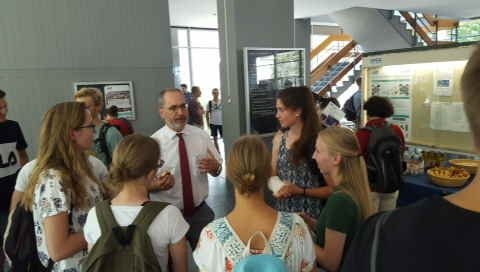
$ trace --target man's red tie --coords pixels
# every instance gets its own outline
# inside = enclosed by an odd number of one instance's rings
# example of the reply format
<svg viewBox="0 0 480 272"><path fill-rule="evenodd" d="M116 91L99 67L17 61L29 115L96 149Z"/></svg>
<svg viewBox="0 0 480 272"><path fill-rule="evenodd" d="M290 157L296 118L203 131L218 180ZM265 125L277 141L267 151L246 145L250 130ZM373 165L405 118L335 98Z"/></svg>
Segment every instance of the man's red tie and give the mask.
<svg viewBox="0 0 480 272"><path fill-rule="evenodd" d="M192 187L191 177L190 173L188 156L184 139L182 133L177 133L178 139L179 137L178 143L178 147L180 159L181 175L182 180L183 202L184 207L183 212L185 216L189 216L193 214L194 209L194 205Z"/></svg>

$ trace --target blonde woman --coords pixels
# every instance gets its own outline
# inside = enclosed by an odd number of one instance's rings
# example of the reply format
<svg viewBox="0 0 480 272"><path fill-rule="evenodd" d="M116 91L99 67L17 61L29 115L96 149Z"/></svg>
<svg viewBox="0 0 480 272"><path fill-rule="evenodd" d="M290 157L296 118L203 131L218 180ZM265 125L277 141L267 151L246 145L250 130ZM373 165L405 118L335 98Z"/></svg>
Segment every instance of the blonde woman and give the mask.
<svg viewBox="0 0 480 272"><path fill-rule="evenodd" d="M82 232L86 217L89 209L102 199L100 186L89 164L87 151L92 148L94 136L94 126L90 113L82 103L72 102L67 102L56 105L47 112L42 122L37 162L22 200L24 207L32 210L36 230L38 255L40 260L45 267L53 265L53 271L79 271L79 261L86 256L87 245Z"/></svg>
<svg viewBox="0 0 480 272"><path fill-rule="evenodd" d="M334 192L328 200L318 219L316 220L303 214L305 220L316 233L315 248L317 260L321 267L329 271L339 271L343 258L361 222L371 214L371 208L366 168L364 160L361 155L359 145L353 132L348 129L339 127L332 127L321 131L318 135L315 148L314 158L328 185L334 188Z"/></svg>
<svg viewBox="0 0 480 272"><path fill-rule="evenodd" d="M312 238L303 220L297 214L276 211L267 204L264 199L264 191L271 172L270 155L263 141L258 136L244 136L235 142L229 154L227 173L228 179L235 186L235 207L226 217L215 220L203 229L198 245L194 253L194 259L200 271L233 271L234 267L242 257L248 240L256 231L261 231L268 239L268 243L274 251L274 255L283 259L289 271L313 271L315 258ZM266 245L261 239L253 239L250 254L262 253Z"/></svg>
<svg viewBox="0 0 480 272"><path fill-rule="evenodd" d="M145 204L149 202L149 190L163 179L173 178L168 173L157 177L156 172L161 165L158 161L160 151L158 143L153 138L137 134L126 136L114 150L110 174L109 183L119 189L119 193L111 200L110 205L115 221L121 226L128 226L133 223ZM189 227L178 208L172 205L168 205L158 213L151 223L147 231L155 254L162 271L168 271L168 255L172 257L173 271L187 272L187 244L185 236ZM102 235L95 207L89 212L84 231L90 250Z"/></svg>

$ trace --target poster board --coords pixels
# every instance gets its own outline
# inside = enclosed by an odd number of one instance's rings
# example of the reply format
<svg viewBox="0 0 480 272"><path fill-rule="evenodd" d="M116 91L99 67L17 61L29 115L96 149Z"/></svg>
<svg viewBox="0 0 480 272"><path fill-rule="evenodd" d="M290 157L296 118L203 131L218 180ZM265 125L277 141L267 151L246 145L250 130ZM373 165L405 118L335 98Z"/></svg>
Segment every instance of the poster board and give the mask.
<svg viewBox="0 0 480 272"><path fill-rule="evenodd" d="M463 109L460 88L460 79L468 58L473 50L472 46L443 49L436 49L410 52L394 53L368 56L365 60L365 65L363 70L364 82L364 98L366 99L373 94L372 87L378 74L390 76L397 75L409 70L411 74L411 101L400 106L391 99L396 109L401 108L400 111L408 112L407 108L410 107L409 125L407 143L415 144L456 151L474 153L473 141Z"/></svg>
<svg viewBox="0 0 480 272"><path fill-rule="evenodd" d="M133 85L132 81L117 81L113 82L76 82L73 84L75 93L82 88L90 87L99 89L103 93L104 105L102 111L103 112L108 108L114 105L118 107L118 118L124 118L130 120L135 120L136 116L134 98Z"/></svg>
<svg viewBox="0 0 480 272"><path fill-rule="evenodd" d="M246 127L247 133L259 134L265 136L273 135L279 128L278 122L276 118L276 98L279 91L285 88L305 85L305 54L303 48L247 48L243 49L244 63L245 93L246 109Z"/></svg>

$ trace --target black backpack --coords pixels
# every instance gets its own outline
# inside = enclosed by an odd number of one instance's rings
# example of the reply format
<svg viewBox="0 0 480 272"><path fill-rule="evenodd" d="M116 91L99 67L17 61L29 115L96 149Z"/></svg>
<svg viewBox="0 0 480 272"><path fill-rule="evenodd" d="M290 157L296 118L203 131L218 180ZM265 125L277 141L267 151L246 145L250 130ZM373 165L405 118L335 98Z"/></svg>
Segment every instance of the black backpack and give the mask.
<svg viewBox="0 0 480 272"><path fill-rule="evenodd" d="M104 122L101 127L99 133L99 135L97 139L95 139L95 145L99 145L101 152L106 155L105 156L107 162L107 166L109 166L111 163L112 159L109 151L108 148L106 137L107 131L113 126L108 123L106 123Z"/></svg>
<svg viewBox="0 0 480 272"><path fill-rule="evenodd" d="M125 136L130 135L134 133L134 131L133 127L131 123L128 119L121 117L123 118L118 118L118 119L123 121L128 127L128 133L125 135L122 134L122 136ZM121 132L122 132L120 128L117 127L117 129Z"/></svg>
<svg viewBox="0 0 480 272"><path fill-rule="evenodd" d="M345 118L349 121L355 122L357 119L357 113L355 110L353 99L353 95L352 97L348 99L345 103L343 110L345 114Z"/></svg>
<svg viewBox="0 0 480 272"><path fill-rule="evenodd" d="M49 260L48 267L44 267L40 261L38 256L33 216L32 211L26 210L20 203L15 209L11 217L11 220L8 228L6 231L4 249L6 254L11 261L11 272L47 272L52 270L54 262L50 259Z"/></svg>
<svg viewBox="0 0 480 272"><path fill-rule="evenodd" d="M376 127L368 126L363 129L370 131L367 153L368 151L367 163L368 177L373 191L380 193L392 193L398 190L403 182L402 173L402 154L401 150L402 146L400 139L394 132L391 124L387 123L382 127Z"/></svg>

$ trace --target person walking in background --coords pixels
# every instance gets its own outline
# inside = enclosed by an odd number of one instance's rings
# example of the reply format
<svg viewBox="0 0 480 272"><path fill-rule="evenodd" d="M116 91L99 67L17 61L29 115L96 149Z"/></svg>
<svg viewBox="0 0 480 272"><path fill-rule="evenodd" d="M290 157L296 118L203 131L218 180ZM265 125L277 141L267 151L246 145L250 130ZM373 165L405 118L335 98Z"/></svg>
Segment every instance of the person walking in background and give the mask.
<svg viewBox="0 0 480 272"><path fill-rule="evenodd" d="M75 93L74 97L76 102L84 103L92 116L92 121L95 126L95 144L93 148L94 155L100 159L107 167L110 165L113 151L115 147L122 138L121 134L116 128L101 120L101 114L103 106L103 96L99 89L93 88L83 88Z"/></svg>
<svg viewBox="0 0 480 272"><path fill-rule="evenodd" d="M354 122L357 128L360 124L361 112L361 107L362 93L361 89L362 79L363 78L359 77L355 80L356 85L357 83L358 90L344 103L343 110L345 114L345 118L349 121Z"/></svg>
<svg viewBox="0 0 480 272"><path fill-rule="evenodd" d="M21 167L28 162L28 156L26 150L27 146L28 146L20 126L16 121L10 120L7 119L8 105L6 98L6 93L2 90L0 90L0 189L0 234L2 238L7 224L10 203L14 189L17 175ZM3 247L0 253L0 270L3 266L4 260ZM1 244L3 246L3 238Z"/></svg>
<svg viewBox="0 0 480 272"><path fill-rule="evenodd" d="M188 91L188 85L186 84L181 84L180 87L182 91L185 96L185 98L188 104L192 99L192 93Z"/></svg>
<svg viewBox="0 0 480 272"><path fill-rule="evenodd" d="M160 129L151 136L161 144L161 158L165 163L164 169L169 169L175 178L175 183L166 185L158 191L150 194L151 199L171 203L183 211L186 220L191 225L187 238L194 249L196 245L202 228L214 219L214 213L205 201L209 192L207 173L215 177L221 173L222 165L220 156L207 133L202 129L187 124L188 110L184 95L180 90L170 88L161 91L158 99L159 111L160 115L165 122L165 126Z"/></svg>
<svg viewBox="0 0 480 272"><path fill-rule="evenodd" d="M45 268L53 265L53 271L63 271L80 272L80 262L87 254L87 244L83 235L83 228L88 211L98 202L103 199L101 185L94 173L88 161L88 152L92 147L95 135L94 130L95 126L90 112L83 103L71 102L56 104L45 114L41 126L37 161L30 180L21 202L24 208L32 211L39 259Z"/></svg>
<svg viewBox="0 0 480 272"><path fill-rule="evenodd" d="M209 124L214 143L218 151L219 151L218 140L218 135L223 138L222 114L223 106L221 99L219 97L219 90L215 87L212 92L213 99L208 102L207 107L206 115L207 123Z"/></svg>
<svg viewBox="0 0 480 272"><path fill-rule="evenodd" d="M132 125L128 119L124 118L118 118L118 107L114 105L105 110L105 120L111 125L117 128L124 137L128 135L133 134L134 132Z"/></svg>
<svg viewBox="0 0 480 272"><path fill-rule="evenodd" d="M327 186L312 157L314 150L316 137L320 129L320 122L314 106L313 95L308 87L292 87L283 90L279 93L276 104L277 112L276 116L279 121L281 128L276 134L273 140L272 157L272 176L277 176L282 182L283 186L274 195L276 198L276 207L279 211L296 212L304 212L315 218L319 216L325 200L331 195L332 189Z"/></svg>
<svg viewBox="0 0 480 272"><path fill-rule="evenodd" d="M201 96L201 91L199 87L197 86L193 86L192 89L192 100L188 103L188 107L189 117L188 124L203 129L204 127L203 117L205 112L203 108L203 107L199 101L199 97Z"/></svg>
<svg viewBox="0 0 480 272"><path fill-rule="evenodd" d="M268 243L275 249L272 254L282 260L290 272L312 271L315 266L315 254L312 240L308 228L302 219L297 214L277 211L265 202L264 191L271 172L270 155L264 142L257 136L248 135L240 138L234 143L229 155L227 171L228 181L232 183L235 189L235 208L225 217L215 220L203 229L200 240L194 254L195 262L201 271L234 271L235 266L243 256L242 251L251 254L262 254ZM268 238L268 242L253 238L251 248L245 248L249 239L259 231Z"/></svg>
<svg viewBox="0 0 480 272"><path fill-rule="evenodd" d="M372 213L366 167L356 138L353 132L347 128L331 127L320 132L317 138L315 152L313 156L328 185L334 188L334 192L328 199L326 204L318 218L313 218L304 214L305 222L316 232L316 258L321 267L329 271L338 271L351 242L361 223Z"/></svg>

